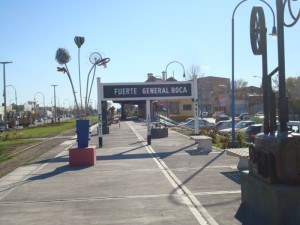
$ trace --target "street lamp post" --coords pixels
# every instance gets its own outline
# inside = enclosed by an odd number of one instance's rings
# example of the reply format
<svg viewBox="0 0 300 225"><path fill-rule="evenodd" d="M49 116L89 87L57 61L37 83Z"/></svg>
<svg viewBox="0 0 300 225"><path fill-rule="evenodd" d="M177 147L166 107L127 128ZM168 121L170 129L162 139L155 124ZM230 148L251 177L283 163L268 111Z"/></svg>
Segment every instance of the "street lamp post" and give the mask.
<svg viewBox="0 0 300 225"><path fill-rule="evenodd" d="M181 63L177 61L171 61L171 62L167 64L165 71L163 71L163 75L165 76L165 81L167 81L168 77L167 70L169 65L173 63L176 63L181 65L183 70L183 77L185 77L185 69L182 63ZM168 100L166 100L166 114L168 118Z"/></svg>
<svg viewBox="0 0 300 225"><path fill-rule="evenodd" d="M68 100L69 102L69 108L68 106L69 110L69 112L71 107L70 106L70 100L67 98L66 98L63 103L64 106L65 101ZM68 112L68 111L67 110L67 112Z"/></svg>
<svg viewBox="0 0 300 225"><path fill-rule="evenodd" d="M54 119L55 117L55 123L56 121L56 92L55 87L59 85L50 85L53 86L54 90L54 117L55 115Z"/></svg>
<svg viewBox="0 0 300 225"><path fill-rule="evenodd" d="M235 74L234 53L234 19L235 13L238 7L242 4L248 0L243 0L237 4L233 11L232 18L232 24L231 28L232 34L232 78L231 82L232 94L231 105L232 123L232 144L234 147L235 139L235 86L234 84ZM273 10L269 4L264 0L259 0L268 6L272 12L273 18L273 24L272 33L269 35L276 36L277 36L277 32L275 24L275 15Z"/></svg>
<svg viewBox="0 0 300 225"><path fill-rule="evenodd" d="M16 109L16 116L18 116L18 110L17 97L17 93L16 88L12 85L8 85L5 87L10 87L14 88L15 93L15 97Z"/></svg>
<svg viewBox="0 0 300 225"><path fill-rule="evenodd" d="M227 91L228 86L223 84L220 84L218 85L220 89L221 88L223 89L222 93L221 91L222 95L225 95L225 102L222 104L223 106L221 106L222 109L225 113L227 116L227 102L228 98ZM224 99L224 97L221 98ZM223 108L224 107L224 110Z"/></svg>
<svg viewBox="0 0 300 225"><path fill-rule="evenodd" d="M280 131L283 132L287 132L288 112L286 92L285 77L285 60L284 39L284 27L291 27L295 25L298 21L300 17L300 9L298 12L297 16L294 15L292 10L291 7L291 0L276 0L277 17L278 39L277 37L278 53L278 62L279 84L279 113ZM293 21L289 24L285 23L284 19L285 17L284 13L285 9L286 3L288 3L288 11ZM296 1L298 0L293 0Z"/></svg>
<svg viewBox="0 0 300 225"><path fill-rule="evenodd" d="M201 100L200 107L201 111L200 112L200 116L202 119L203 115L203 93L201 89L200 90L199 88L198 93L200 97L200 102Z"/></svg>
<svg viewBox="0 0 300 225"><path fill-rule="evenodd" d="M0 64L3 64L3 83L4 89L3 93L4 101L4 118L3 122L4 120L5 129L7 129L7 119L6 104L6 84L5 69L5 65L13 62L9 62L5 61L7 62L0 62Z"/></svg>
<svg viewBox="0 0 300 225"><path fill-rule="evenodd" d="M45 122L46 113L45 104L45 100L44 93L40 92L36 92L34 95L34 101L36 99L36 95L38 94L42 94L43 95L43 99L44 113L44 124Z"/></svg>

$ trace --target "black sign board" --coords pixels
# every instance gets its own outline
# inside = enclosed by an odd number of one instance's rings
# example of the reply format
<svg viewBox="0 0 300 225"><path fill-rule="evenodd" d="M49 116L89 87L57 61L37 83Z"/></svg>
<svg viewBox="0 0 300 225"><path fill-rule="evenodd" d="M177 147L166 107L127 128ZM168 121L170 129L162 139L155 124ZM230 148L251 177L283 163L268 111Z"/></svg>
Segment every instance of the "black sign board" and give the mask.
<svg viewBox="0 0 300 225"><path fill-rule="evenodd" d="M178 98L192 98L192 82L166 82L164 83L150 83L114 84L102 84L102 88L103 92L102 98L105 100L120 100L137 99L135 100L142 99L155 99Z"/></svg>

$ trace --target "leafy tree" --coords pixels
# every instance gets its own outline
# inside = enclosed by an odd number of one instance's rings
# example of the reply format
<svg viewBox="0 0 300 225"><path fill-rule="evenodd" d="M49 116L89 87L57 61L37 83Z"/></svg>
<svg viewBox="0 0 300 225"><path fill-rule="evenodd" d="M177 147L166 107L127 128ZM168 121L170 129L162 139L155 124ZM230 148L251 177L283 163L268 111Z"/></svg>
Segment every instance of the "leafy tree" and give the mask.
<svg viewBox="0 0 300 225"><path fill-rule="evenodd" d="M286 79L286 90L289 101L289 104L288 104L290 108L289 112L294 115L294 118L291 119L296 119L295 116L296 114L300 115L300 93L299 89L300 85L300 78L299 76L297 77L290 77Z"/></svg>
<svg viewBox="0 0 300 225"><path fill-rule="evenodd" d="M298 96L297 95L299 88L299 84L298 79L300 79L300 77L296 78L298 77L290 77L286 79L286 90L288 94L292 97L300 97Z"/></svg>

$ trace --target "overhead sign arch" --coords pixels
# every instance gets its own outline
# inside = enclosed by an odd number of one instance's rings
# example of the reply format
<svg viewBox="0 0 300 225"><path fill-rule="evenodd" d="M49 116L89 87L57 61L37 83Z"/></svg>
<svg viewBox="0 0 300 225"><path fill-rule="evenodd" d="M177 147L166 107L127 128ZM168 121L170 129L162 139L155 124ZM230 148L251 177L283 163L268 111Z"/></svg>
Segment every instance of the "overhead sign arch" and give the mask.
<svg viewBox="0 0 300 225"><path fill-rule="evenodd" d="M152 143L151 142L151 131L150 100L171 99L183 99L194 98L194 106L195 111L194 115L195 119L195 133L199 133L198 122L198 103L197 80L197 76L194 76L192 81L177 82L177 81L157 83L158 82L147 82L125 83L101 83L99 78L97 78L98 102L98 127L99 143L99 147L102 147L102 109L101 102L109 100L118 101L123 101L146 100L147 128L147 136L148 144Z"/></svg>
<svg viewBox="0 0 300 225"><path fill-rule="evenodd" d="M192 98L193 89L192 82L166 82L162 83L152 82L146 83L121 83L101 84L100 88L102 92L103 100L147 100L160 99L188 98Z"/></svg>

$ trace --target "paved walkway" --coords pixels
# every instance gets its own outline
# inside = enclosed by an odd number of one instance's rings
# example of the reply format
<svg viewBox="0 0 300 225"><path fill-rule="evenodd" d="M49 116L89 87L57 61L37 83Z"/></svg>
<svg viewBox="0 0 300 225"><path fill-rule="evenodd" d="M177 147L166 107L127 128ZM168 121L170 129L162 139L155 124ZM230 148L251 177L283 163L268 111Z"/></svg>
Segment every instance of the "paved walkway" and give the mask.
<svg viewBox="0 0 300 225"><path fill-rule="evenodd" d="M19 168L6 176L0 179L0 224L8 225L13 224L31 225L54 224L72 224L139 225L143 224L164 225L201 225L208 224L213 225L258 224L251 215L244 214L245 210L240 205L241 201L240 180L239 173L236 169L238 158L226 155L222 150L214 150L208 154L203 154L197 150L197 145L186 137L173 131L169 130L169 137L161 139L152 139L151 147L146 145L146 124L142 122L125 121L120 124L113 124L110 128L110 134L103 136L103 148L97 148L97 164L92 167L68 167L68 149L77 143L71 139L63 143L50 151L57 151L57 156L47 162L35 160L35 162ZM90 145L98 146L98 136L93 132L91 136Z"/></svg>

